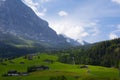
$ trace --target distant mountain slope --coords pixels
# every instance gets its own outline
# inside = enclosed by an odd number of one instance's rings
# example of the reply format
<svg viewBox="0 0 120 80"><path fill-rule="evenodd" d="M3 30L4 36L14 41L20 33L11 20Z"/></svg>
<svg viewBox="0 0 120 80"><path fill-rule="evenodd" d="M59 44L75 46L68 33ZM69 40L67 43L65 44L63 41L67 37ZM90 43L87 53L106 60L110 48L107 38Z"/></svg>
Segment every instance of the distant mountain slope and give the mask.
<svg viewBox="0 0 120 80"><path fill-rule="evenodd" d="M35 42L40 43L45 46L46 46L46 44L50 47L56 47L54 48L61 47L73 46L65 40L67 39L65 38L61 35L57 35L56 32L49 27L48 22L45 21L38 17L33 11L33 10L26 5L20 0L2 0L0 6L0 32L3 33L10 34L14 36L20 37L26 40L31 40Z"/></svg>

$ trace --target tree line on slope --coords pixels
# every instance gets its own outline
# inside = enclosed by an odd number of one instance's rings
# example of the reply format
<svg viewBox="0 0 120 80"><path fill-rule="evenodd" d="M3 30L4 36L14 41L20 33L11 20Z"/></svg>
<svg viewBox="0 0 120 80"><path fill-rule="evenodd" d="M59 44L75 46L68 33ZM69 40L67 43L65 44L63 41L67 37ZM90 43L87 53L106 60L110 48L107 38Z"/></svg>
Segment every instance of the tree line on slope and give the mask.
<svg viewBox="0 0 120 80"><path fill-rule="evenodd" d="M82 47L73 48L66 50L58 52L59 56L59 61L65 63L73 64L75 60L76 65L77 64L84 64L97 65L109 67L117 67L117 68L119 67L120 57L120 38L119 38L117 39L116 39L108 41L100 42L101 43L96 43L92 45L88 48L89 47L85 48L86 47L82 48L84 47L80 48Z"/></svg>

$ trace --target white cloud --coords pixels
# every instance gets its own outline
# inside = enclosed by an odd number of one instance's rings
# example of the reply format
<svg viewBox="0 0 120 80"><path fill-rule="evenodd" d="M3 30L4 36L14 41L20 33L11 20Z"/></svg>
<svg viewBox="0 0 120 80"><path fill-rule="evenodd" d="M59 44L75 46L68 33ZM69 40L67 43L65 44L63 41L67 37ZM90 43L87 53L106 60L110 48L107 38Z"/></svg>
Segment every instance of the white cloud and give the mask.
<svg viewBox="0 0 120 80"><path fill-rule="evenodd" d="M118 30L120 30L120 23L117 27Z"/></svg>
<svg viewBox="0 0 120 80"><path fill-rule="evenodd" d="M37 15L41 17L46 15L47 10L48 9L44 8L43 7L42 12L38 12Z"/></svg>
<svg viewBox="0 0 120 80"><path fill-rule="evenodd" d="M100 32L98 28L98 23L97 25L98 21L94 21L96 22L91 22L84 25L86 27L90 29L88 30L91 34L91 36L95 36L99 34L99 32Z"/></svg>
<svg viewBox="0 0 120 80"><path fill-rule="evenodd" d="M113 33L110 33L109 38L111 39L115 39L119 37L115 34Z"/></svg>
<svg viewBox="0 0 120 80"><path fill-rule="evenodd" d="M59 11L58 14L60 16L68 16L68 13L65 11Z"/></svg>
<svg viewBox="0 0 120 80"><path fill-rule="evenodd" d="M40 17L45 16L45 14L47 11L47 9L41 6L39 2L33 2L33 0L23 0L23 2L29 6L30 7L31 7L34 12ZM37 10L40 8L43 10L41 11ZM40 0L43 1L49 1L47 0Z"/></svg>
<svg viewBox="0 0 120 80"><path fill-rule="evenodd" d="M109 36L110 40L111 39L119 38L120 36L120 23L118 26L117 24L117 29L111 32Z"/></svg>
<svg viewBox="0 0 120 80"><path fill-rule="evenodd" d="M80 23L78 20L74 20L73 22L73 20L69 18L70 19L66 18L68 19L62 18L64 19L58 20L60 19L56 20L51 19L53 20L49 20L51 28L55 30L57 33L58 34L63 34L67 36L68 37L72 38L72 39L81 41L85 38L89 36L93 37L97 35L99 30L95 27L97 24L98 23L94 23L93 25L93 22L91 23L86 24L86 21L85 23L83 22Z"/></svg>
<svg viewBox="0 0 120 80"><path fill-rule="evenodd" d="M112 2L114 2L118 4L120 4L120 0L112 0Z"/></svg>
<svg viewBox="0 0 120 80"><path fill-rule="evenodd" d="M51 0L42 0L40 1L44 3L45 2L49 2Z"/></svg>
<svg viewBox="0 0 120 80"><path fill-rule="evenodd" d="M67 36L76 40L78 39L82 39L84 37L88 36L90 34L86 32L82 26L74 26L72 27L68 27L68 30L67 28L65 32L62 32Z"/></svg>
<svg viewBox="0 0 120 80"><path fill-rule="evenodd" d="M95 26L92 31L93 31L92 37L93 36L94 36L98 35L100 31L99 31L97 27Z"/></svg>

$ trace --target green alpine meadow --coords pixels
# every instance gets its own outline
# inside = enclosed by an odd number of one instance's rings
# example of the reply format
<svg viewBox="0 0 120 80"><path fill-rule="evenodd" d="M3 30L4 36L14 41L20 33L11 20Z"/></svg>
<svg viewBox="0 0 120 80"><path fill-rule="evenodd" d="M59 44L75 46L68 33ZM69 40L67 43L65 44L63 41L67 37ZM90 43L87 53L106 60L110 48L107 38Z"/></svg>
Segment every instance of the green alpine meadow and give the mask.
<svg viewBox="0 0 120 80"><path fill-rule="evenodd" d="M74 64L67 64L59 62L58 61L58 57L55 55L51 55L43 53L37 53L37 54L33 56L32 60L29 60L29 58L25 58L25 56L20 57L15 59L4 61L4 65L2 62L0 65L0 75L1 75L0 79L3 80L119 80L119 70L116 68L112 67L108 68L109 67L96 66L80 64L72 65ZM15 70L19 72L27 72L29 73L28 74L27 76L19 76L21 75L15 76L5 76L5 74L6 74L11 70ZM40 65L48 66L49 68L49 70L39 70L31 72L29 72L28 71L28 68L31 66L42 66ZM52 63L48 61L53 61ZM86 67L84 67L84 66L88 66ZM20 63L23 62L22 64ZM82 69L82 65L83 67Z"/></svg>

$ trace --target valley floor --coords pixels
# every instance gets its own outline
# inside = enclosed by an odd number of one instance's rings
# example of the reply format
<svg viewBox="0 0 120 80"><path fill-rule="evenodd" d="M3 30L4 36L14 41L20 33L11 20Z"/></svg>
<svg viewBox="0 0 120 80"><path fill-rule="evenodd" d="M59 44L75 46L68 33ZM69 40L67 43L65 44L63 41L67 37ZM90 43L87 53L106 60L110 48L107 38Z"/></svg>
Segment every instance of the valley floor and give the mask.
<svg viewBox="0 0 120 80"><path fill-rule="evenodd" d="M58 57L56 56L49 55L45 54L37 54L32 57L32 59L25 58L25 56L23 57L17 58L13 60L8 60L0 64L0 80L118 80L120 79L119 77L119 73L117 69L115 68L109 68L98 66L94 66L88 65L88 68L80 68L81 65L74 65L61 63L57 61ZM40 65L44 65L49 67L49 70L39 70L34 72L30 72L27 76L5 76L3 77L2 75L7 73L8 71L12 70L16 70L20 72L27 72L27 68L31 66L35 65L33 66L37 65L36 66ZM53 62L50 62L51 61Z"/></svg>

